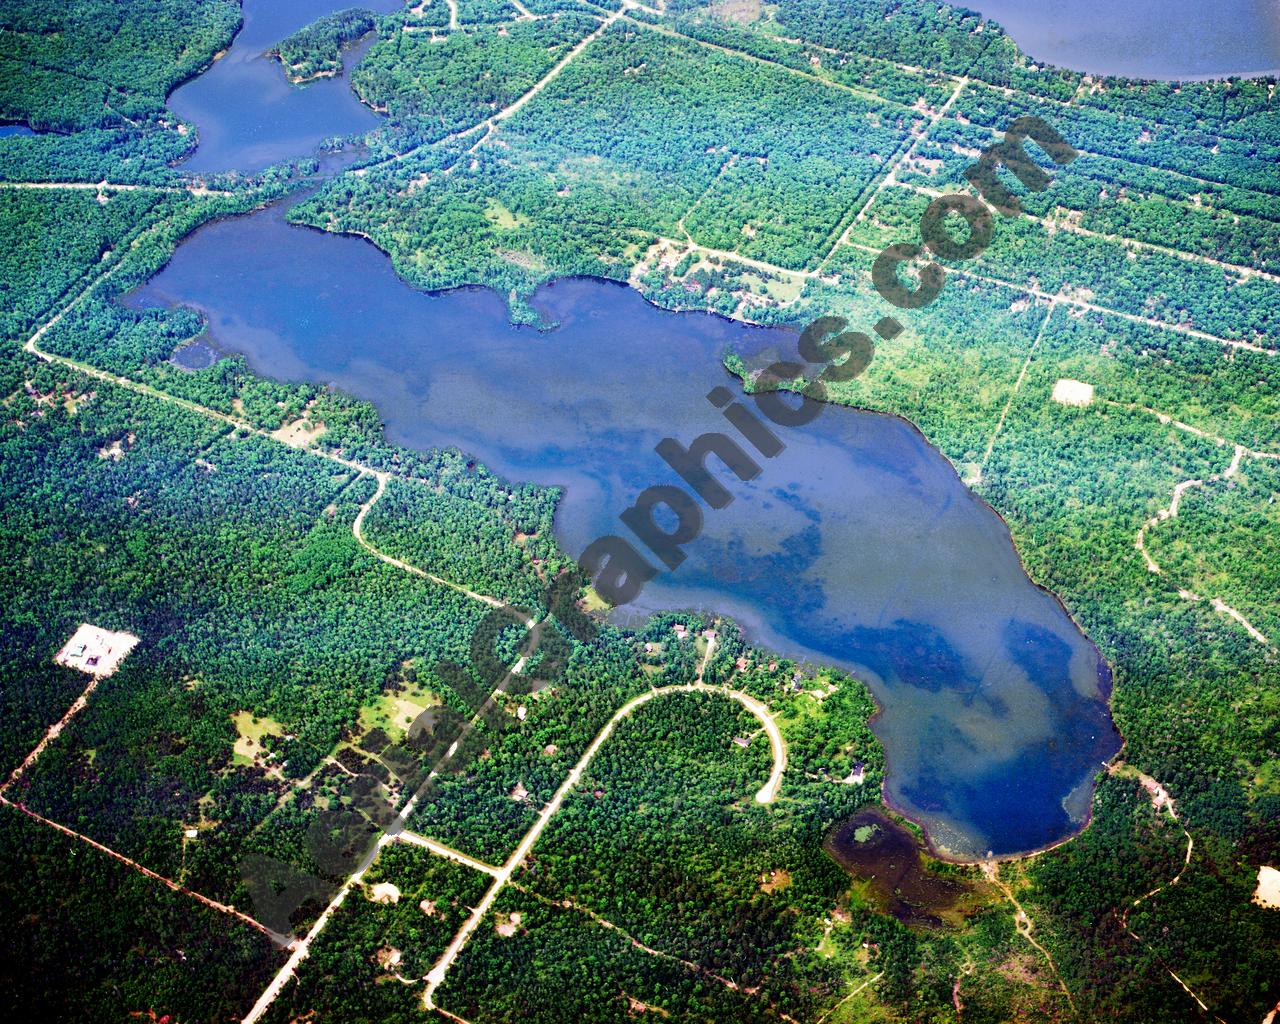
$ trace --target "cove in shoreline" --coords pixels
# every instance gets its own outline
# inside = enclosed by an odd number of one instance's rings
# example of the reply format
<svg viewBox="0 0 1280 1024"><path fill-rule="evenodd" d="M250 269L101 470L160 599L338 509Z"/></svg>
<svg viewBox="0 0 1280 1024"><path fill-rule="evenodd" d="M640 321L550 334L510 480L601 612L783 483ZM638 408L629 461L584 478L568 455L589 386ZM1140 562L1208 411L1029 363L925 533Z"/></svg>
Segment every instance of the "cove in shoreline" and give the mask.
<svg viewBox="0 0 1280 1024"><path fill-rule="evenodd" d="M178 168L187 172L256 171L279 161L309 156L326 139L363 133L383 123L380 116L359 101L351 89L346 70L356 65L375 38L371 35L343 51L344 72L298 85L290 83L280 62L266 53L284 38L322 16L354 5L342 0L244 0L244 24L231 45L205 72L174 89L166 103L177 116L196 125L200 144ZM382 13L399 8L398 0L369 0L359 5Z"/></svg>

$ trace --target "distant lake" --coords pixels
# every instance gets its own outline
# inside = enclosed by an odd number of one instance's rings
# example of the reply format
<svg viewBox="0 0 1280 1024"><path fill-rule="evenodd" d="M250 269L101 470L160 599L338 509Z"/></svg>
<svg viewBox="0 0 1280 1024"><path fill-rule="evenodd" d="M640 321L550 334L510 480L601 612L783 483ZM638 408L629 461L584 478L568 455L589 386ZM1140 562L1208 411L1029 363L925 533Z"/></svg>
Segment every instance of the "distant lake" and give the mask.
<svg viewBox="0 0 1280 1024"><path fill-rule="evenodd" d="M1168 80L1280 73L1280 0L1037 0L950 0L957 6L975 10L1002 25L1023 51L1036 61L1096 74Z"/></svg>
<svg viewBox="0 0 1280 1024"><path fill-rule="evenodd" d="M243 0L244 25L229 49L207 72L176 89L169 98L167 106L183 119L197 124L200 142L195 153L180 165L182 170L196 172L236 170L253 171L282 160L310 155L318 144L329 137L361 133L377 126L382 119L355 97L345 73L299 85L290 84L279 61L264 54L284 38L323 15L354 6L387 13L402 6L394 0ZM352 66L372 41L372 35L346 53L346 67Z"/></svg>
<svg viewBox="0 0 1280 1024"><path fill-rule="evenodd" d="M806 428L777 428L787 447L749 484L727 480L736 500L723 510L705 510L704 532L685 548L689 561L647 585L637 610L704 608L733 616L753 640L792 657L846 666L866 680L884 709L874 725L889 758L888 797L925 826L935 844L957 858L1022 852L1062 839L1080 827L1088 811L1093 775L1119 745L1105 704L1105 666L1056 600L1028 582L1001 519L964 487L949 463L907 422L832 406ZM541 289L534 303L561 326L546 333L511 325L501 296L478 288L428 296L398 279L385 256L367 242L288 225L279 206L201 228L179 247L171 263L129 301L193 306L206 312L216 348L244 353L253 369L278 379L330 382L377 405L393 441L417 448L455 445L506 477L565 488L556 523L557 540L574 557L601 534L627 533L617 517L647 485L681 482L652 449L666 435L687 444L704 432L730 429L705 396L717 384L742 392L721 363L726 352L795 354L795 336L707 315L659 311L628 287L592 280L566 280Z"/></svg>

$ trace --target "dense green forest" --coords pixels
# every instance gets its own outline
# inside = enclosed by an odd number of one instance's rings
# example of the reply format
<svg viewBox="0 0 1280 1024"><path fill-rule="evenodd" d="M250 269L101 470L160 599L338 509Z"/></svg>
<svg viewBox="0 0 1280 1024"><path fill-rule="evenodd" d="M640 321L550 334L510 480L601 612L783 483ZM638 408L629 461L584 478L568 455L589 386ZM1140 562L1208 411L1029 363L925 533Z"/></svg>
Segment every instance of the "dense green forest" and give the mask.
<svg viewBox="0 0 1280 1024"><path fill-rule="evenodd" d="M0 807L0 851L5 869L0 878L0 923L6 931L6 955L0 968L0 1007L8 1019L79 1020L126 1020L137 1014L145 1019L151 1010L188 1019L224 1020L238 1017L282 963L285 956L263 935L154 882L7 807Z"/></svg>
<svg viewBox="0 0 1280 1024"><path fill-rule="evenodd" d="M1280 466L1274 461L1251 460L1227 478L1225 465L1205 488L1187 491L1180 504L1177 518L1150 531L1146 546L1154 559L1173 576L1188 583L1191 590L1219 596L1239 610L1267 636L1280 632L1280 577Z"/></svg>
<svg viewBox="0 0 1280 1024"><path fill-rule="evenodd" d="M383 851L375 868L339 910L331 926L323 934L322 943L304 963L298 979L273 1006L267 1020L284 1024L312 1013L327 1015L340 1008L343 1020L399 1024L423 1019L417 990L399 981L425 975L482 894L488 877L417 847L396 844ZM395 886L380 899L375 895L378 886Z"/></svg>
<svg viewBox="0 0 1280 1024"><path fill-rule="evenodd" d="M129 125L165 120L164 101L172 87L207 67L216 51L226 48L240 24L239 4L233 0L84 0L53 5L36 0L9 0L0 16L0 119L65 130Z"/></svg>
<svg viewBox="0 0 1280 1024"><path fill-rule="evenodd" d="M672 0L663 11L566 0L433 0L377 16L357 8L322 18L276 46L294 78L335 72L350 40L377 31L351 86L383 119L356 160L290 213L302 224L368 235L416 286L492 285L521 319L538 284L571 273L630 281L654 302L793 328L835 314L866 330L887 312L868 275L885 244L918 241L920 215L937 194L968 189L964 171L1019 115L1041 116L1081 153L1065 167L1030 147L1053 184L1027 192L978 259L951 262L940 299L908 314L859 379L829 386L831 400L908 417L1004 518L1032 579L1058 594L1113 668L1113 714L1127 745L1095 794L1091 826L1063 847L995 869L921 862L968 894L937 923L902 922L867 877L850 877L822 848L834 825L875 804L886 768L861 682L753 648L730 621L680 613L578 635L568 615L549 623L566 668L549 686L500 698L413 808L406 827L496 867L504 863L619 706L653 686L726 683L767 703L789 749L782 799L766 809L751 800L771 764L758 719L721 694L664 694L619 725L487 913L436 997L474 1024L512 1020L899 1021L1258 1021L1276 1003L1280 913L1250 902L1259 864L1280 865L1277 337L1280 333L1280 106L1274 82L1136 83L1035 66L990 22L933 0L786 0L768 5ZM458 450L408 451L386 443L375 408L322 386L263 380L236 357L187 373L168 356L206 328L195 310L139 309L122 302L197 226L278 199L316 169L309 161L196 181L179 164L198 136L164 108L166 95L229 46L241 17L232 0L22 2L0 11L0 118L55 132L0 139L0 776L9 774L84 690L86 677L51 660L81 621L137 633L142 643L4 796L205 896L266 918L261 866L302 884L279 929L303 932L419 781L415 726L445 746L483 688L474 637L489 605L379 559L354 533L385 555L543 617L548 584L568 563L551 534L557 492L495 477ZM0 916L13 940L2 978L10 1016L61 1020L239 1020L285 958L260 932L16 810L0 805ZM424 1021L422 979L491 885L490 874L401 841L387 841L264 1020ZM1087 407L1053 400L1062 378L1093 386ZM1166 787L1178 816L1153 807L1138 770ZM307 451L270 433L299 423L315 430ZM496 638L502 667L516 660L512 630ZM21 350L35 332L53 364Z"/></svg>

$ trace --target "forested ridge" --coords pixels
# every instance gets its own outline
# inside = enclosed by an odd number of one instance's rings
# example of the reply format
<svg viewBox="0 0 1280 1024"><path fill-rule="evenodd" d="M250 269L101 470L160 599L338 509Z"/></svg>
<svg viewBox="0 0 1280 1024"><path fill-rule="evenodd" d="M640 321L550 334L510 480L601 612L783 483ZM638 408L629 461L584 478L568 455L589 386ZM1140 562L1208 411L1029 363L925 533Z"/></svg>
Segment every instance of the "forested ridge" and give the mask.
<svg viewBox="0 0 1280 1024"><path fill-rule="evenodd" d="M82 0L66 4L50 4L35 0L11 0L0 15L0 118L64 130L124 126L165 120L164 100L175 85L201 71L229 43L241 20L237 0Z"/></svg>
<svg viewBox="0 0 1280 1024"><path fill-rule="evenodd" d="M1058 849L989 870L922 860L968 894L933 924L903 924L866 878L852 878L822 851L833 826L877 801L885 767L860 681L753 649L731 621L677 613L583 639L553 625L570 652L562 678L533 694L507 697L480 729L475 758L442 776L407 827L497 869L617 709L651 687L726 683L765 702L788 744L782 799L766 808L751 801L771 766L758 719L717 694L668 693L622 721L492 906L435 997L474 1024L516 1020L1080 1021L1259 1020L1276 1003L1280 913L1250 902L1259 864L1280 865L1280 738L1277 734L1277 361L1280 115L1274 82L1136 83L1035 66L977 14L922 0L787 0L771 6L673 1L662 10L568 1L431 0L385 15L340 11L280 41L281 75L330 74L354 38L376 32L351 87L384 118L356 162L290 213L303 224L367 235L416 286L492 285L524 320L538 284L574 273L629 281L655 303L796 328L829 314L864 330L891 311L905 326L857 380L830 387L831 400L908 417L1006 520L1031 578L1059 595L1113 668L1113 713L1126 746L1095 794L1091 826ZM378 553L542 615L547 584L568 563L551 534L556 492L495 477L458 450L415 452L386 443L374 408L325 387L263 380L237 358L186 373L168 356L206 328L194 310L138 309L122 302L199 225L279 198L315 170L310 162L195 180L179 164L199 136L164 107L166 95L229 46L240 20L231 0L11 2L0 15L0 118L56 133L0 139L0 632L0 772L5 778L82 693L87 677L51 659L81 621L137 633L143 641L4 796L203 896L255 914L245 861L265 857L316 882L288 923L302 934L352 868L315 836L333 812L404 800L410 787L387 759L423 710L468 708L450 661L469 671L483 602L379 560ZM240 1019L285 958L260 932L17 810L0 805L6 1006L41 1020ZM489 873L395 840L342 904L264 1020L422 1021L422 980L492 883ZM943 296L926 309L893 312L870 286L870 261L889 242L917 242L920 215L1014 119L1041 116L1081 153L1062 167L1031 147L1053 184L1029 193L977 260L950 262ZM1062 378L1093 385L1087 407L1053 399ZM29 189L16 184L104 182L100 189ZM1155 806L1144 778L1164 787L1177 809ZM40 330L39 349L68 362L45 362L20 347ZM311 450L280 443L300 423Z"/></svg>

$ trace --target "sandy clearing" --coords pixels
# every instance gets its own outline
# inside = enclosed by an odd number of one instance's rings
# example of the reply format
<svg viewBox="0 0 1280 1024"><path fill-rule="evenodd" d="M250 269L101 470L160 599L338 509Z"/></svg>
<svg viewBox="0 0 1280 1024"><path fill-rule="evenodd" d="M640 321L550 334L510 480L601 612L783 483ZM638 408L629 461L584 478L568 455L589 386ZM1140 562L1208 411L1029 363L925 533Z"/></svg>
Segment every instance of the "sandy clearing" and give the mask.
<svg viewBox="0 0 1280 1024"><path fill-rule="evenodd" d="M100 679L108 677L115 672L121 662L139 642L138 637L128 633L107 630L88 623L80 625L73 635L53 658L58 664L77 669Z"/></svg>
<svg viewBox="0 0 1280 1024"><path fill-rule="evenodd" d="M290 447L302 449L312 448L327 429L324 423L310 421L305 416L292 420L269 434L272 438Z"/></svg>
<svg viewBox="0 0 1280 1024"><path fill-rule="evenodd" d="M231 717L237 731L237 737L233 746L233 753L251 763L256 762L266 753L261 741L266 736L285 736L285 728L269 718L255 718L251 711L243 710L234 713Z"/></svg>
<svg viewBox="0 0 1280 1024"><path fill-rule="evenodd" d="M1052 400L1061 404L1070 406L1085 407L1092 403L1094 395L1094 386L1082 381L1066 378L1056 380L1051 396Z"/></svg>
<svg viewBox="0 0 1280 1024"><path fill-rule="evenodd" d="M397 886L389 882L381 882L371 886L368 895L368 899L373 902L387 904L394 904L399 901L401 894Z"/></svg>
<svg viewBox="0 0 1280 1024"><path fill-rule="evenodd" d="M499 915L499 919L495 925L495 930L498 935L505 938L514 937L519 930L522 924L522 914L519 912L513 912L508 915Z"/></svg>
<svg viewBox="0 0 1280 1024"><path fill-rule="evenodd" d="M402 959L402 951L393 947L383 947L376 952L376 958L379 965L385 970L391 970L400 964Z"/></svg>
<svg viewBox="0 0 1280 1024"><path fill-rule="evenodd" d="M1269 866L1260 866L1258 870L1258 880L1257 887L1252 901L1263 907L1271 909L1280 909L1280 869Z"/></svg>

